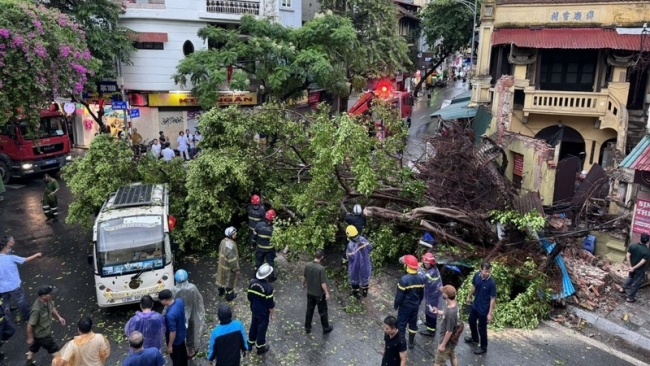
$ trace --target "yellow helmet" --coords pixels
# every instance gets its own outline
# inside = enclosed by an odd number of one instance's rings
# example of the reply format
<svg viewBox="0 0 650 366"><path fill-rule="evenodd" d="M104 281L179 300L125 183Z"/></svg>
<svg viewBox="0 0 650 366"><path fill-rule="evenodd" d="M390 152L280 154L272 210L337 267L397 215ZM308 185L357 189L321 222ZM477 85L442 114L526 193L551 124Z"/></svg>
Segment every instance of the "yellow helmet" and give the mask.
<svg viewBox="0 0 650 366"><path fill-rule="evenodd" d="M348 225L346 228L346 234L348 238L352 238L357 236L359 235L358 231L356 227L352 225Z"/></svg>

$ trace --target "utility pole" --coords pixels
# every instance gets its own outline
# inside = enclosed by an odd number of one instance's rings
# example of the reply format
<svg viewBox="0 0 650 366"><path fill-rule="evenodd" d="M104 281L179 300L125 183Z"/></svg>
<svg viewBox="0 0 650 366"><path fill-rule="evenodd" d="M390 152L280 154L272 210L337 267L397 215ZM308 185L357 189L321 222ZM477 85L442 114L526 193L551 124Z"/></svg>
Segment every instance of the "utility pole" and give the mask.
<svg viewBox="0 0 650 366"><path fill-rule="evenodd" d="M475 33L476 29L477 7L477 0L475 0L473 5L469 0L455 0L455 2L459 3L467 7L471 11L473 11L473 15L472 38L471 46L470 61L470 65L469 72L471 73L473 69L473 65L475 49ZM471 83L468 83L468 90L471 86ZM468 78L469 80L469 75Z"/></svg>
<svg viewBox="0 0 650 366"><path fill-rule="evenodd" d="M124 79L123 75L121 62L118 60L116 60L116 63L118 70L119 77L117 78L118 86L120 87L122 100L126 103L128 107L128 102L126 96L124 85ZM128 109L129 108L125 108L123 112L124 112L123 129L124 137L127 143L130 145L132 141L128 137Z"/></svg>

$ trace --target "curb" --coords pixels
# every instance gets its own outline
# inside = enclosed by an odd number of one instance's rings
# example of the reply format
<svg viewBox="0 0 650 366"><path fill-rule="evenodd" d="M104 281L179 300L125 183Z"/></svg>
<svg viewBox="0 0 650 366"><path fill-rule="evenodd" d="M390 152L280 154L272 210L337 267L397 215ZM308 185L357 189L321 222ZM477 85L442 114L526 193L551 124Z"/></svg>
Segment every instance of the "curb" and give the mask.
<svg viewBox="0 0 650 366"><path fill-rule="evenodd" d="M580 317L598 329L611 335L618 337L634 346L642 348L650 352L650 339L638 333L625 328L603 317L594 314L573 306L567 306L567 309L571 312Z"/></svg>

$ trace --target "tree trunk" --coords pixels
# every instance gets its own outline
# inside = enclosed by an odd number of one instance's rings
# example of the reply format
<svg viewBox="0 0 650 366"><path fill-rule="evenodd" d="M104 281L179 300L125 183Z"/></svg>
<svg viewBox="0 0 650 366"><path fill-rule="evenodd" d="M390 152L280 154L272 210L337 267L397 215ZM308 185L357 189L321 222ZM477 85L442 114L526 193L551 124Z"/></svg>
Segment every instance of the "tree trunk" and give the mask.
<svg viewBox="0 0 650 366"><path fill-rule="evenodd" d="M448 52L444 54L446 56L441 56L436 63L429 71L428 70L424 76L423 76L415 87L413 91L413 95L417 96L423 84L429 76L433 74L439 66L443 63L448 56L449 56L450 52Z"/></svg>
<svg viewBox="0 0 650 366"><path fill-rule="evenodd" d="M89 104L81 100L77 100L73 95L71 98L71 102L82 104L86 109L89 113L95 122L99 125L100 129L100 133L105 133L106 131L106 126L103 122L104 111L103 107L100 106L100 107L97 114L93 113L89 106Z"/></svg>

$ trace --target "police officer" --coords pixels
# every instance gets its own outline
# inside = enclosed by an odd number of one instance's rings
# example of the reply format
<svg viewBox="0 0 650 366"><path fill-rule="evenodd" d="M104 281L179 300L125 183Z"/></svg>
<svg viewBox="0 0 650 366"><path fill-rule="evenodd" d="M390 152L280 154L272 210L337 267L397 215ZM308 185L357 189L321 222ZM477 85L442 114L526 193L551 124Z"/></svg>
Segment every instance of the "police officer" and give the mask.
<svg viewBox="0 0 650 366"><path fill-rule="evenodd" d="M348 266L349 281L352 288L352 294L355 298L360 299L359 293L361 288L361 295L367 297L369 285L369 281L372 270L372 266L370 258L370 253L373 248L372 244L364 237L359 234L355 226L349 225L346 229L346 235L349 240L346 250L346 255Z"/></svg>
<svg viewBox="0 0 650 366"><path fill-rule="evenodd" d="M347 225L351 225L355 227L360 235L363 235L363 230L366 224L366 219L363 215L363 211L361 205L355 204L353 208L353 214L346 213L344 220Z"/></svg>
<svg viewBox="0 0 650 366"><path fill-rule="evenodd" d="M249 239L252 241L253 235L255 227L265 216L266 212L263 206L260 204L261 200L259 195L252 195L251 198L251 204L247 205L247 210L248 222L250 230L250 234ZM251 244L251 250L255 249L253 241Z"/></svg>
<svg viewBox="0 0 650 366"><path fill-rule="evenodd" d="M266 212L264 220L258 223L255 227L251 243L251 246L258 245L255 253L256 259L256 268L260 268L265 262L272 267L274 266L274 262L276 255L276 251L271 243L271 239L273 232L273 221L276 215L275 211L272 209ZM272 282L276 279L275 271L269 280Z"/></svg>
<svg viewBox="0 0 650 366"><path fill-rule="evenodd" d="M441 277L437 267L434 254L427 251L422 258L423 266L419 271L420 276L423 278L425 284L424 291L424 297L426 302L425 311L425 323L426 329L420 332L421 335L428 336L435 336L437 324L437 316L439 303L442 295L441 291L442 283Z"/></svg>
<svg viewBox="0 0 650 366"><path fill-rule="evenodd" d="M401 277L398 284L394 304L394 309L398 311L397 322L397 326L401 334L406 334L408 322L408 348L413 349L415 345L415 336L417 332L417 323L420 304L424 296L424 279L418 274L419 264L417 258L412 255L405 255L401 260L404 264L407 273Z"/></svg>
<svg viewBox="0 0 650 366"><path fill-rule="evenodd" d="M273 273L273 267L265 263L258 268L256 275L256 279L251 280L248 288L247 295L249 301L252 314L252 319L249 331L248 341L249 349L252 351L254 345L257 350L257 354L261 355L269 351L270 346L266 344L266 333L268 328L269 322L275 320L274 308L275 304L273 294L273 288L266 279Z"/></svg>

